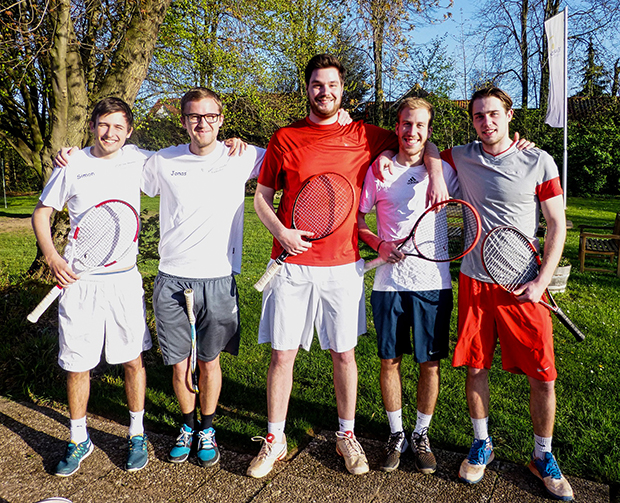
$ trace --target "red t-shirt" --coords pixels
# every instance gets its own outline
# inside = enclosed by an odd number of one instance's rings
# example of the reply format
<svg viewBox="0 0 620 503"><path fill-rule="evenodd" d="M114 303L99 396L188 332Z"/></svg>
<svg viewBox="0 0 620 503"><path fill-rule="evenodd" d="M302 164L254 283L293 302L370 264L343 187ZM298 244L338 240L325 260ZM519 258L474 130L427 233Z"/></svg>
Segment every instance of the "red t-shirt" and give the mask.
<svg viewBox="0 0 620 503"><path fill-rule="evenodd" d="M368 166L385 149L398 150L397 136L391 131L361 122L354 122L344 127L336 123L328 125L318 125L306 118L278 130L270 141L258 180L260 184L283 192L277 212L278 219L289 229L292 224L292 209L295 199L305 180L314 175L329 172L337 172L346 177L353 186L355 197L352 211L342 226L329 236L313 242L311 249L301 254L287 258L287 262L304 265L319 266L331 266L352 263L360 259L358 247L357 210L362 186ZM271 257L276 259L283 250L279 242L274 239Z"/></svg>

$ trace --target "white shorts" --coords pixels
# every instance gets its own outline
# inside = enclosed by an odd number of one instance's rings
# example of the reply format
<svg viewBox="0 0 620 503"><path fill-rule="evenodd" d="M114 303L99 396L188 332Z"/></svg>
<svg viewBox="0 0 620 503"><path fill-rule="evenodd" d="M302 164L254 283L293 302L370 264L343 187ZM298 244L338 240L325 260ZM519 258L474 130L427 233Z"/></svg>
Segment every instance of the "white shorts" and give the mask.
<svg viewBox="0 0 620 503"><path fill-rule="evenodd" d="M366 332L366 320L363 275L363 259L355 263L328 267L306 266L285 263L280 271L273 279L263 292L262 310L258 343L270 343L274 350L310 349L315 327L322 349L330 349L338 353L349 351L356 346L358 336Z"/></svg>
<svg viewBox="0 0 620 503"><path fill-rule="evenodd" d="M104 346L106 361L111 364L120 364L134 360L144 351L152 347L151 337L145 319L146 314L141 276L136 267L125 272L93 276L80 280L63 290L59 303L59 340L60 346L58 362L62 369L73 372L83 372L93 369L99 363Z"/></svg>

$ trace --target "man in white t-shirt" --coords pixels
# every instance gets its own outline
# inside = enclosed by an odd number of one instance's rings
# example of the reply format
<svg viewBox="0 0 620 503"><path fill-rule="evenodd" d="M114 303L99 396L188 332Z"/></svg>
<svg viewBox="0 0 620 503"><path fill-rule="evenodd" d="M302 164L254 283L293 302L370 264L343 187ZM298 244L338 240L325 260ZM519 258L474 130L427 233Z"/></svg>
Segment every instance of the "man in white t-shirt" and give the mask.
<svg viewBox="0 0 620 503"><path fill-rule="evenodd" d="M371 169L367 172L361 197L358 218L359 237L389 263L377 268L371 299L378 343L378 354L381 359L380 386L391 430L382 469L389 472L399 467L400 456L408 447L402 419L402 393L400 368L403 354L414 354L414 359L421 366L417 390L417 422L411 440L417 469L423 473L433 473L436 469L436 463L427 434L438 396L440 380L440 360L448 356L450 317L452 309L452 289L449 263L437 263L402 254L398 247L425 209L425 197L429 180L423 157L426 143L432 131L433 106L425 100L418 98L406 98L399 106L395 130L399 141L399 151L393 158L392 172L379 182ZM451 196L458 192L458 181L455 171L445 162L443 174ZM378 236L370 230L364 217L376 205ZM413 330L413 349L410 341Z"/></svg>
<svg viewBox="0 0 620 503"><path fill-rule="evenodd" d="M245 189L246 180L258 176L265 150L250 145L241 156L229 156L228 149L216 139L223 121L222 102L217 94L205 88L197 88L186 92L181 101L182 123L190 137L190 143L161 150L153 155L145 165L142 190L149 196L160 195L160 215L159 272L154 285L153 300L159 342L165 365L173 365L173 387L184 418L180 434L168 457L169 462L181 463L187 460L195 435L197 439L197 455L199 464L207 468L217 463L220 456L212 424L221 389L222 379L219 355L223 351L236 355L240 349L238 296L234 274L240 273ZM196 397L191 387L190 364L191 338L184 293L189 287L194 291L196 323L201 424L196 423Z"/></svg>
<svg viewBox="0 0 620 503"><path fill-rule="evenodd" d="M128 438L129 450L126 466L127 471L141 470L148 462L146 437L143 425L146 379L142 353L152 347L150 334L145 321L144 295L141 277L136 267L137 246L120 261L109 267L105 274L92 275L77 282L78 275L55 249L51 235L50 218L54 210L61 211L66 203L73 231L82 214L97 204L108 199L123 199L140 212L140 179L144 162L150 154L125 143L132 133L133 117L130 107L119 98L105 98L95 105L89 127L94 137L94 146L85 148L73 155L65 168L56 168L43 192L31 219L38 243L53 274L64 289L59 302L59 364L67 373L67 389L70 418L70 438L65 455L56 468L55 475L68 476L78 471L81 462L94 450L86 426L87 405L90 391L90 372L99 362L104 347L107 363L124 365L125 387L130 415Z"/></svg>

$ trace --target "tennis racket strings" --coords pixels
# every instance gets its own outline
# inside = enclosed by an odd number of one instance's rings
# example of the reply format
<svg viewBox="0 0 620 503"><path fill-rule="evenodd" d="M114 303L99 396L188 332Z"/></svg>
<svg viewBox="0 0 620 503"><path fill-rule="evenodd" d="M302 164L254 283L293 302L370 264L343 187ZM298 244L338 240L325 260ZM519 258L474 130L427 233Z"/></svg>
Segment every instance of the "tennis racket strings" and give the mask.
<svg viewBox="0 0 620 503"><path fill-rule="evenodd" d="M436 261L449 261L457 257L462 256L475 245L479 236L479 221L474 209L467 205L456 202L449 202L442 205L438 211L431 211L426 213L417 224L413 237L414 247L409 240L402 251L407 254L413 254L415 248L420 255Z"/></svg>
<svg viewBox="0 0 620 503"><path fill-rule="evenodd" d="M539 264L531 244L521 233L513 232L508 228L501 232L494 232L488 235L483 247L483 262L487 270L494 280L508 291L512 292L524 284L535 279L539 272Z"/></svg>

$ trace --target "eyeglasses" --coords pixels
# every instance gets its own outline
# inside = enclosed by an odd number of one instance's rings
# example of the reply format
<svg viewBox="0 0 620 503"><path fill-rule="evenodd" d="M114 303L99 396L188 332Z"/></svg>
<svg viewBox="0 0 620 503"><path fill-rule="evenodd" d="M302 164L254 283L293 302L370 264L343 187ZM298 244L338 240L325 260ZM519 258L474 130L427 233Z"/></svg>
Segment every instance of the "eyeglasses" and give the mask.
<svg viewBox="0 0 620 503"><path fill-rule="evenodd" d="M213 124L217 122L221 114L214 114L182 114L186 118L189 123L193 125L198 124L204 119L208 124Z"/></svg>

